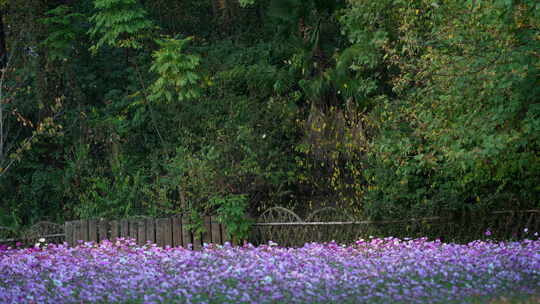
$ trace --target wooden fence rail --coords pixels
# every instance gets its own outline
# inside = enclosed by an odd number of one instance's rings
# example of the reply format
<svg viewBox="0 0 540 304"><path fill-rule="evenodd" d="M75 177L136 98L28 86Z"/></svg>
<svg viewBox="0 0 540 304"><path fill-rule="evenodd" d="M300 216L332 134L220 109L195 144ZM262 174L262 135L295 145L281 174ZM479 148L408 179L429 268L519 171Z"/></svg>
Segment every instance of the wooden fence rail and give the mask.
<svg viewBox="0 0 540 304"><path fill-rule="evenodd" d="M30 240L27 238L7 238L5 239L0 239L0 244L7 243L26 242ZM56 234L51 234L43 235L39 238L49 239L54 238L64 238L66 234L62 233L58 233Z"/></svg>
<svg viewBox="0 0 540 304"><path fill-rule="evenodd" d="M502 240L517 240L527 238L538 238L533 234L540 231L540 210L496 211L482 214L474 213L465 213L456 217L429 217L398 220L372 221L330 221L326 218L321 221L315 221L316 217L309 217L311 221L304 221L297 216L289 216L291 211L284 212L280 207L279 212L284 221L278 222L272 216L270 222L259 222L253 225L250 235L250 242L257 244L265 243L271 240L283 246L293 247L301 246L307 242L324 242L335 241L339 243L350 243L361 238L376 237L386 237L391 236L401 238L412 238L427 237L431 239L438 239L448 242L465 243L475 240L483 239ZM336 214L331 214L330 220Z"/></svg>
<svg viewBox="0 0 540 304"><path fill-rule="evenodd" d="M190 221L189 217L176 216L168 218L140 218L116 220L94 219L73 221L65 223L65 241L70 245L74 245L81 241L90 241L99 242L103 240L113 240L117 238L128 238L136 240L137 244L142 245L148 242L156 244L161 247L169 246L174 247L180 246L187 247L191 245L193 249L200 249L204 243L223 244L230 241L227 235L225 226L218 222L216 217L208 216L203 217L204 223L205 231L201 233L196 233L191 230Z"/></svg>

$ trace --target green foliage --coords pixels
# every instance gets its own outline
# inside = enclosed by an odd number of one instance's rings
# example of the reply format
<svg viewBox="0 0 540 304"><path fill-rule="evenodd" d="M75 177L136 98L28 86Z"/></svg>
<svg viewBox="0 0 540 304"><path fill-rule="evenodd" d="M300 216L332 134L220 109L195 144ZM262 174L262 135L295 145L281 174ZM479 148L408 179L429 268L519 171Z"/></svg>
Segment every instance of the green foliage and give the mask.
<svg viewBox="0 0 540 304"><path fill-rule="evenodd" d="M248 201L246 195L230 195L223 197L215 197L209 200L210 205L216 208L218 220L227 226L227 235L233 239L232 241L247 240L251 225L251 221L245 217L248 206Z"/></svg>
<svg viewBox="0 0 540 304"><path fill-rule="evenodd" d="M75 214L80 218L95 218L99 217L112 218L117 218L128 217L141 212L135 209L141 199L140 194L141 189L144 185L144 182L140 175L127 175L117 174L114 179L99 176L86 178L84 181L88 186L80 195L80 204L74 208Z"/></svg>
<svg viewBox="0 0 540 304"><path fill-rule="evenodd" d="M354 9L346 13L342 20L348 30L353 47L372 41L371 48L361 48L349 65L352 70L357 60L375 70L380 70L380 65L386 64L385 71L378 80L377 88L384 88L383 80L391 85L377 97L378 103L372 113L372 120L379 133L373 140L366 178L370 183L366 197L370 216L397 216L405 214L436 214L467 209L492 208L518 208L537 205L538 189L534 184L538 177L538 135L529 132L538 122L537 107L539 90L537 79L539 64L537 52L539 45L534 5L526 1L518 4L506 5L493 1L466 4L459 1L451 1L435 5L428 2L414 4L392 1L372 3L355 1ZM382 27L374 21L382 13L401 18L385 19ZM357 75L371 82L372 77L365 76L360 69ZM365 19L366 14L375 17ZM392 3L399 5L383 7Z"/></svg>
<svg viewBox="0 0 540 304"><path fill-rule="evenodd" d="M246 7L245 6L253 5L255 2L255 0L239 0L239 2L242 6Z"/></svg>
<svg viewBox="0 0 540 304"><path fill-rule="evenodd" d="M60 5L46 13L46 17L40 20L40 22L49 28L47 38L42 43L49 51L48 55L51 60L67 60L74 50L73 46L73 42L84 33L81 29L81 24L84 19L83 14L76 12L69 6L65 5Z"/></svg>
<svg viewBox="0 0 540 304"><path fill-rule="evenodd" d="M363 175L365 167L363 160L364 154L367 150L367 132L364 128L365 124L363 120L364 116L357 107L350 105L344 109L337 109L333 108L327 113L312 108L309 117L303 124L305 136L295 149L300 155L296 157L296 163L299 169L298 182L301 187L310 192L309 198L306 203L310 208L315 209L325 206L330 206L343 208L355 215L361 215L363 211L363 201L365 182Z"/></svg>
<svg viewBox="0 0 540 304"><path fill-rule="evenodd" d="M102 46L107 45L113 47L140 49L143 45L141 41L150 37L151 31L156 28L152 21L147 18L147 14L143 7L140 6L137 0L94 0L94 5L96 12L90 17L90 21L95 24L88 32L91 36L98 39L91 49L95 51L99 50Z"/></svg>
<svg viewBox="0 0 540 304"><path fill-rule="evenodd" d="M197 230L203 213L218 213L238 240L245 237L250 218L277 204L293 208L301 214L321 206L334 206L363 217L399 217L454 213L466 209L509 209L538 207L540 111L538 98L540 6L534 0L502 1L308 0L173 1L99 0L63 4L31 0L8 2L9 14L3 16L8 50L15 55L3 93L4 127L18 138L13 146L18 164L0 175L0 225L19 227L44 218L57 221L80 217L191 214ZM3 169L8 155L2 154Z"/></svg>
<svg viewBox="0 0 540 304"><path fill-rule="evenodd" d="M152 54L154 61L149 71L156 72L159 76L149 89L151 94L148 98L152 101L164 100L167 102L188 100L197 98L201 96L200 87L201 76L197 72L197 68L200 63L200 57L196 55L184 54L183 51L186 45L192 39L188 37L184 39L165 38L157 41L161 48Z"/></svg>

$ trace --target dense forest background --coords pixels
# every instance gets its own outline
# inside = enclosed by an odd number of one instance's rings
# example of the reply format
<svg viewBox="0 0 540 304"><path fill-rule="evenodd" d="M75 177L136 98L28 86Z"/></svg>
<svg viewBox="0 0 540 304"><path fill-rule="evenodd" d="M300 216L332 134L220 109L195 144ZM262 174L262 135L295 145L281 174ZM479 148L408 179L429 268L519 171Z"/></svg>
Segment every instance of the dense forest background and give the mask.
<svg viewBox="0 0 540 304"><path fill-rule="evenodd" d="M374 219L449 214L470 210L492 210L540 207L540 3L535 0L254 0L0 0L0 50L1 57L0 104L0 226L18 228L44 219L57 222L78 218L109 217L216 212L229 221L239 221L247 214L255 216L270 206L286 206L301 214L323 206L339 207L358 218Z"/></svg>

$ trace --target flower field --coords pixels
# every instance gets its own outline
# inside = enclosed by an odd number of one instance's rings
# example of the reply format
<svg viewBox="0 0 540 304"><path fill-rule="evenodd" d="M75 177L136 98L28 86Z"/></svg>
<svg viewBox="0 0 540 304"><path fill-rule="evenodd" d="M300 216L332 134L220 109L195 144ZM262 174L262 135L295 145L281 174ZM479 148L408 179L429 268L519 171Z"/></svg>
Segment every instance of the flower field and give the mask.
<svg viewBox="0 0 540 304"><path fill-rule="evenodd" d="M342 246L334 243L322 244L307 244L301 248L282 248L273 243L256 247L208 246L202 251L193 251L180 248L161 248L151 245L141 247L128 240L97 244L87 243L71 248L61 245L45 245L27 249L0 249L0 303L469 303L483 303L492 299L517 296L533 298L540 293L540 240L498 243L487 241L478 241L464 245L450 244L425 239L403 240L393 238L375 239L361 240L350 246Z"/></svg>

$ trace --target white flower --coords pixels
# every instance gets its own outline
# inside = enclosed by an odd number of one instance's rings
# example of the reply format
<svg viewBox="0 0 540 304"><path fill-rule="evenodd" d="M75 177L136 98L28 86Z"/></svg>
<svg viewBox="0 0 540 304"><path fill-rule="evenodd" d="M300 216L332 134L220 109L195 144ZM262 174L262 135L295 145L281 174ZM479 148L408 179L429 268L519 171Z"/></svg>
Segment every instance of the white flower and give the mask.
<svg viewBox="0 0 540 304"><path fill-rule="evenodd" d="M38 240L40 243L44 243L45 242L45 238L41 238Z"/></svg>

